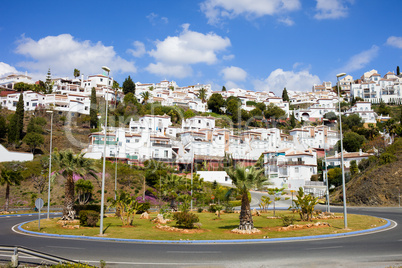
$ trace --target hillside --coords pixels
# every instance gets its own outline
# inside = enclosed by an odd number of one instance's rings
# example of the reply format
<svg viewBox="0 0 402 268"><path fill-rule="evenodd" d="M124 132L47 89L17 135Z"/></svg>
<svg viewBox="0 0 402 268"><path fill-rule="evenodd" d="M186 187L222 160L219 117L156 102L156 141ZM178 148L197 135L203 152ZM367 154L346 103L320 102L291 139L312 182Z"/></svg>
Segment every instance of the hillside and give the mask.
<svg viewBox="0 0 402 268"><path fill-rule="evenodd" d="M371 164L364 172L350 180L346 185L346 196L348 204L354 206L398 206L399 201L398 198L402 185L402 139L395 140L394 144L387 148L388 153L395 156L396 158L395 162L380 165L381 158L378 162ZM340 186L331 194L331 203L342 203L342 187Z"/></svg>

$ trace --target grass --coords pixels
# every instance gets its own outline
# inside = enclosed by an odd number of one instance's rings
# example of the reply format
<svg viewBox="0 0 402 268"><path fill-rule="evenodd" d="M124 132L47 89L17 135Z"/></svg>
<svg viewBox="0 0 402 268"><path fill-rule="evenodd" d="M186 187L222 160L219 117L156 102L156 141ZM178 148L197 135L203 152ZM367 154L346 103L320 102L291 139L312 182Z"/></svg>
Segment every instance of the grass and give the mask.
<svg viewBox="0 0 402 268"><path fill-rule="evenodd" d="M188 233L174 232L157 229L151 220L140 219L138 214L134 220L133 226L122 226L120 219L113 217L104 218L105 237L134 239L155 240L221 240L244 239L259 239L267 237L272 238L293 237L341 233L368 229L380 226L385 225L386 221L375 217L349 214L348 217L348 230L343 229L344 222L343 218L335 219L327 219L313 220L313 222L326 222L330 224L330 227L323 227L284 231L279 231L278 228L283 227L283 223L281 219L267 219L267 216L272 216L272 211L261 215L253 217L255 227L262 232L255 234L236 234L231 232L231 230L237 228L239 223L239 214L233 213L223 214L219 220L216 215L211 213L194 213L199 216L200 222L202 225L200 229L194 229L194 233ZM68 235L91 236L97 236L99 233L99 224L95 227L81 227L78 229L67 229L62 227L56 223L58 219L53 219L49 220L41 220L41 233L47 233ZM38 231L38 222L34 221L24 225L23 228L32 231ZM298 221L299 217L297 214L293 214L296 220L293 224L304 225L310 223ZM291 211L281 211L276 215L292 215ZM166 225L174 227L176 223L173 221ZM156 218L156 213L151 213L151 219ZM341 214L335 214L340 216Z"/></svg>

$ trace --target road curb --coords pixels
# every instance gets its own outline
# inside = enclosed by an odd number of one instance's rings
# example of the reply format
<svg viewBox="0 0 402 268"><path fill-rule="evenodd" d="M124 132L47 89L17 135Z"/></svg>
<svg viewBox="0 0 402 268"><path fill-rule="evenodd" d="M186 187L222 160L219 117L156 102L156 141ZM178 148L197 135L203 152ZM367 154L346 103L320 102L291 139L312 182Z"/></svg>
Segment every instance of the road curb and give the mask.
<svg viewBox="0 0 402 268"><path fill-rule="evenodd" d="M344 233L331 234L311 236L295 237L277 238L255 239L245 239L223 240L156 240L134 239L113 238L103 237L94 237L71 235L64 235L52 234L29 231L22 228L22 225L36 220L33 220L24 222L18 225L17 229L21 232L33 235L49 237L56 238L75 239L96 240L104 241L123 242L147 243L162 244L219 244L242 243L261 243L295 241L318 239L323 239L344 237L379 231L387 228L391 226L391 221L383 218L378 218L387 221L386 225L365 230L356 231Z"/></svg>

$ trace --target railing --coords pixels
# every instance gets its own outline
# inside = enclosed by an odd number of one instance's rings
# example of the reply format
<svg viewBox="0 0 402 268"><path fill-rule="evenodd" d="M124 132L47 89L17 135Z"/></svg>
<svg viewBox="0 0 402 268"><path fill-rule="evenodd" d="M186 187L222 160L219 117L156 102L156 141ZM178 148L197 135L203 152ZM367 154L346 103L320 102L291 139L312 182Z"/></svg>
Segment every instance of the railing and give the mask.
<svg viewBox="0 0 402 268"><path fill-rule="evenodd" d="M11 260L11 264L16 267L18 266L18 256L20 253L23 254L34 257L49 261L50 262L62 264L67 264L69 263L78 264L79 262L72 260L52 255L44 253L30 249L19 246L0 246L0 251L13 252L12 258ZM91 266L89 267L93 267L95 266Z"/></svg>
<svg viewBox="0 0 402 268"><path fill-rule="evenodd" d="M325 186L324 182L320 181L306 181L305 184L305 186Z"/></svg>
<svg viewBox="0 0 402 268"><path fill-rule="evenodd" d="M152 146L163 147L170 148L173 146L170 144L156 143L152 143Z"/></svg>

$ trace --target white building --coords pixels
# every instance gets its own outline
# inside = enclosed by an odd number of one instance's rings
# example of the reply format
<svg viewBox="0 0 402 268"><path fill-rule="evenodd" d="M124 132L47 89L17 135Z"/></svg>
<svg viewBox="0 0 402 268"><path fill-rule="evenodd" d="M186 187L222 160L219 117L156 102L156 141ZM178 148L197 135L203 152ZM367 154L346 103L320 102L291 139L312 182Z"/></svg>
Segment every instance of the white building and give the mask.
<svg viewBox="0 0 402 268"><path fill-rule="evenodd" d="M349 170L351 161L355 160L357 165L358 164L359 164L361 160L369 158L372 154L367 153L363 152L362 152L361 148L359 152L345 152L345 150L343 155L344 159L344 167ZM341 153L336 152L334 156L327 157L328 166L339 167L341 166Z"/></svg>
<svg viewBox="0 0 402 268"><path fill-rule="evenodd" d="M21 74L11 74L0 78L0 87L6 88L11 90L14 89L14 85L17 83L22 82L28 84L34 84L34 82L31 77L27 75L27 72L25 75Z"/></svg>
<svg viewBox="0 0 402 268"><path fill-rule="evenodd" d="M264 152L264 164L265 174L274 185L272 187L284 188L291 190L296 190L300 187L304 187L305 183L310 181L312 175L317 175L317 158L315 150L296 151L296 150L287 147L286 149Z"/></svg>
<svg viewBox="0 0 402 268"><path fill-rule="evenodd" d="M358 97L362 98L366 102L378 103L382 100L386 103L402 103L402 78L397 76L393 72L388 72L382 79L380 74L375 70L371 70L371 71L364 73L362 77L355 83L351 85L351 96L355 98Z"/></svg>
<svg viewBox="0 0 402 268"><path fill-rule="evenodd" d="M376 124L377 120L377 115L371 108L371 103L369 102L356 102L356 104L349 109L349 110L345 112L345 115L348 116L352 114L357 114L362 118L364 123L367 124Z"/></svg>

